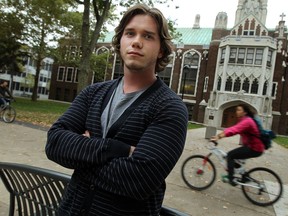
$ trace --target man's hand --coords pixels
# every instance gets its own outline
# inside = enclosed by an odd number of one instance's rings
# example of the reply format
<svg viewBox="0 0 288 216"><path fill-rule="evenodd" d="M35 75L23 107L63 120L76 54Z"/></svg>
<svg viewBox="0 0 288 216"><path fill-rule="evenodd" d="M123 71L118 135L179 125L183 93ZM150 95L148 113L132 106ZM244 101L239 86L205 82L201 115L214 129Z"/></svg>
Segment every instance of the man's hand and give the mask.
<svg viewBox="0 0 288 216"><path fill-rule="evenodd" d="M135 149L135 147L133 146L130 147L129 157L132 155Z"/></svg>
<svg viewBox="0 0 288 216"><path fill-rule="evenodd" d="M129 153L129 157L132 155L135 149L135 148L136 147L132 146L131 145ZM87 129L84 134L81 134L84 136L90 138L90 133Z"/></svg>
<svg viewBox="0 0 288 216"><path fill-rule="evenodd" d="M84 136L90 138L90 133L87 129L84 134L81 134Z"/></svg>

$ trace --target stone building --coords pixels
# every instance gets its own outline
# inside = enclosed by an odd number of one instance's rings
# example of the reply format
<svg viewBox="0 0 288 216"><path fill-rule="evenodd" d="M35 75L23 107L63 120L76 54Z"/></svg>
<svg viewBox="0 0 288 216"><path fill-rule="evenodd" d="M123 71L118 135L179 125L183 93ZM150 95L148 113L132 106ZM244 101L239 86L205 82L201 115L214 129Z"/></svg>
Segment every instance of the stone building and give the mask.
<svg viewBox="0 0 288 216"><path fill-rule="evenodd" d="M235 124L234 108L238 103L246 103L259 115L263 122L265 128L271 128L281 134L288 134L288 78L286 65L288 61L287 54L287 30L284 19L284 13L279 18L279 23L275 23L276 28L268 29L265 25L267 14L267 0L239 0L233 27L228 29L227 24L228 18L225 12L218 13L215 22L214 28L201 28L200 15L196 15L193 27L176 29L182 34L180 42L175 42L170 64L158 76L163 79L165 83L181 97L188 107L190 120L207 124L210 128L223 128ZM72 101L76 95L77 83L77 68L66 66L56 65L52 73L50 93L49 98L59 100ZM109 33L103 41L99 41L94 53L109 53L108 61L112 64L112 68L107 68L103 80L114 79L122 75L121 62L119 58L113 51L111 44L113 33ZM69 46L67 50L67 55L72 55L79 53L79 46Z"/></svg>

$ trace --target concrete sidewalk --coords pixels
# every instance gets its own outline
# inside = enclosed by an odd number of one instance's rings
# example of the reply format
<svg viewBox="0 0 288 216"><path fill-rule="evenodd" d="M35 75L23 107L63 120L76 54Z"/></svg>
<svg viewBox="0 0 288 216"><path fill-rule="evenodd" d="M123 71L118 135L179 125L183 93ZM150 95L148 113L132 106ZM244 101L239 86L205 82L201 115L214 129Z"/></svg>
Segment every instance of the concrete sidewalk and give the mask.
<svg viewBox="0 0 288 216"><path fill-rule="evenodd" d="M245 198L239 187L233 187L220 181L220 174L224 172L216 159L212 158L217 166L218 176L216 182L208 189L201 192L197 192L190 189L183 182L180 171L182 163L187 157L193 154L207 154L208 152L205 146L209 142L204 138L205 134L205 128L188 130L187 140L184 152L179 161L167 179L167 190L165 198L164 205L180 210L194 216L210 215L217 216L229 216L234 215L257 216L263 215L280 216L288 216L288 200L287 189L284 193L283 197L276 205L268 207L259 207L252 204ZM7 124L0 121L0 148L1 156L0 161L26 164L50 169L70 174L73 172L52 162L47 159L44 150L46 139L47 130L42 128L30 127L15 123ZM262 166L270 168L279 174L285 186L288 184L288 174L287 170L288 158L288 150L274 143L273 147L258 159L250 159L247 163L248 167ZM3 185L4 184L0 184L0 216L8 216L9 197L7 192ZM219 146L225 150L229 150L236 147L239 140L238 136L222 139Z"/></svg>

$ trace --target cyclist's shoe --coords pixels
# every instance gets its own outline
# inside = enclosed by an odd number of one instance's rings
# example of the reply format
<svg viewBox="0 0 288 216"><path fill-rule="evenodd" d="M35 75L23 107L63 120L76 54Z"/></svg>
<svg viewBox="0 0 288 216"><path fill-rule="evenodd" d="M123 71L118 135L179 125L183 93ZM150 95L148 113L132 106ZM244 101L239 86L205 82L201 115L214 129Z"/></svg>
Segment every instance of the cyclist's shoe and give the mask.
<svg viewBox="0 0 288 216"><path fill-rule="evenodd" d="M221 177L222 182L227 183L229 182L229 178L228 175L222 174Z"/></svg>
<svg viewBox="0 0 288 216"><path fill-rule="evenodd" d="M227 183L231 184L229 185L236 186L238 184L236 178L231 179L230 180L228 175L227 175L223 175L221 176L222 182Z"/></svg>

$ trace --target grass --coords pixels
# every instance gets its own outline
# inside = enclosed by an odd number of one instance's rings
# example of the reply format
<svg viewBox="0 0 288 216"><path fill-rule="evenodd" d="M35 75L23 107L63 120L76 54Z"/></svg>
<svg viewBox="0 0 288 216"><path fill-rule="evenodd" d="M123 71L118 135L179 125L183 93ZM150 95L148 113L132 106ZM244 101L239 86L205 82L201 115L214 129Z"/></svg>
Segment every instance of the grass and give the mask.
<svg viewBox="0 0 288 216"><path fill-rule="evenodd" d="M67 109L70 105L70 103L61 102L45 100L39 100L34 102L29 98L16 98L16 102L11 105L16 109L17 115L16 120L23 122L33 123L32 124L46 127L50 127ZM288 148L288 137L282 136L277 136L273 141L281 145L286 148ZM200 128L205 127L202 125L189 122L188 126L188 130Z"/></svg>
<svg viewBox="0 0 288 216"><path fill-rule="evenodd" d="M31 99L29 98L16 98L16 102L15 102L11 105L15 108L17 113L16 120L24 122L28 122L34 124L34 125L38 125L46 127L50 127L65 111L69 107L69 103L58 102L45 100L39 100L35 102L31 101Z"/></svg>
<svg viewBox="0 0 288 216"><path fill-rule="evenodd" d="M288 137L286 136L287 137L283 136L277 136L273 141L277 143L278 144L282 145L283 147L288 148Z"/></svg>
<svg viewBox="0 0 288 216"><path fill-rule="evenodd" d="M189 122L188 125L188 130L193 129L194 129L205 127L203 125L199 124L197 124Z"/></svg>

